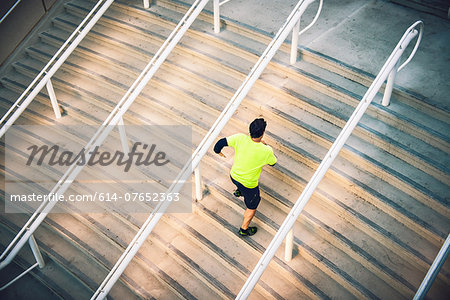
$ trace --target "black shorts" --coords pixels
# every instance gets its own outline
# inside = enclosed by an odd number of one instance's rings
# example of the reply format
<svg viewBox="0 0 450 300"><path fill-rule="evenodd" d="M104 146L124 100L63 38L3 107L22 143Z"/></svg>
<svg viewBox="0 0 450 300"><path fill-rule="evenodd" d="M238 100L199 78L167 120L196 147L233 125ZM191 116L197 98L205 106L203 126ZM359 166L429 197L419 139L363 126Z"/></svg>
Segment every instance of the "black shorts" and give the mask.
<svg viewBox="0 0 450 300"><path fill-rule="evenodd" d="M245 204L248 209L255 209L257 208L259 204L261 199L260 195L259 186L258 186L254 188L248 188L244 186L239 182L235 180L230 176L231 180L235 184L237 188L241 193L244 198L244 200Z"/></svg>

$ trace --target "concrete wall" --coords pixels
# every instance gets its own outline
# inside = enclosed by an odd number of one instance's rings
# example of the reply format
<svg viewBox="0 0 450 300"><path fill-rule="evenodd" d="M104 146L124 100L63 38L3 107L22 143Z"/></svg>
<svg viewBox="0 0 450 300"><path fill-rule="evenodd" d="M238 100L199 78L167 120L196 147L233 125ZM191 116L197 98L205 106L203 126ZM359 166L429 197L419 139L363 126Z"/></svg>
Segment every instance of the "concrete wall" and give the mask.
<svg viewBox="0 0 450 300"><path fill-rule="evenodd" d="M57 0L22 0L0 25L0 66L8 57L41 19L46 14L56 1ZM0 18L4 16L7 11L13 6L16 0L0 0Z"/></svg>
<svg viewBox="0 0 450 300"><path fill-rule="evenodd" d="M443 18L450 19L450 0L391 0L391 2L397 3L417 10L429 13L439 16Z"/></svg>

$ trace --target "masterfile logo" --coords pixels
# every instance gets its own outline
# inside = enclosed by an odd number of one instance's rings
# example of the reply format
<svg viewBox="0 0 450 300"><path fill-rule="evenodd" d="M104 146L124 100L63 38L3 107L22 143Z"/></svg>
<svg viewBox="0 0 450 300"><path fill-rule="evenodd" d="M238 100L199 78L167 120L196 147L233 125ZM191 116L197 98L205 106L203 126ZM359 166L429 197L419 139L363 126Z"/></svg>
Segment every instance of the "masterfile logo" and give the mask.
<svg viewBox="0 0 450 300"><path fill-rule="evenodd" d="M44 202L49 201L59 202L51 212L65 212L71 211L79 213L92 212L149 213L161 202L172 202L167 212L192 212L192 186L190 181L186 182L179 192L170 192L169 188L190 159L192 151L192 132L190 126L161 126L151 125L147 126L127 125L122 128L114 127L101 145L93 138L99 126L61 126L57 125L47 126L42 125L30 126L14 125L6 132L5 139L5 212L32 212Z"/></svg>
<svg viewBox="0 0 450 300"><path fill-rule="evenodd" d="M132 149L128 154L117 149L114 153L108 151L100 152L99 150L99 146L95 146L94 150L86 153L86 149L82 148L78 154L71 151L60 151L60 148L57 144L50 147L46 145L39 146L33 145L27 148L30 152L26 165L30 166L38 155L35 164L41 166L46 158L49 166L59 165L60 166L69 166L74 164L79 166L83 166L87 165L92 166L96 165L107 166L115 163L119 166L124 166L124 171L128 172L133 163L138 166L144 165L147 166L154 164L157 166L163 166L171 161L166 158L166 153L162 151L159 151L154 154L157 144L147 145L140 142L134 142ZM139 152L138 149L141 144L142 146L142 150L147 152Z"/></svg>

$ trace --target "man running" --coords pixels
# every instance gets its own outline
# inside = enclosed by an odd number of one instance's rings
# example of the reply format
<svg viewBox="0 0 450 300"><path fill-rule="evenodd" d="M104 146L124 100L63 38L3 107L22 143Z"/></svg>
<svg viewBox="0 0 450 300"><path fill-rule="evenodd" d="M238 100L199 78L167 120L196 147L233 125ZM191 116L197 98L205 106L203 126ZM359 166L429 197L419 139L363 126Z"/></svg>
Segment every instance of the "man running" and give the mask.
<svg viewBox="0 0 450 300"><path fill-rule="evenodd" d="M258 183L262 168L266 164L273 166L278 161L274 154L272 148L263 141L263 137L267 123L263 118L257 118L250 124L249 128L250 136L240 133L221 139L214 145L214 152L224 157L226 156L221 152L224 146L232 146L235 150L235 157L233 165L230 172L231 181L235 184L237 188L233 195L238 197L243 196L245 204L247 208L244 213L243 223L239 231L239 235L244 236L251 236L257 232L257 228L249 226L251 221L254 216L260 201L260 193Z"/></svg>

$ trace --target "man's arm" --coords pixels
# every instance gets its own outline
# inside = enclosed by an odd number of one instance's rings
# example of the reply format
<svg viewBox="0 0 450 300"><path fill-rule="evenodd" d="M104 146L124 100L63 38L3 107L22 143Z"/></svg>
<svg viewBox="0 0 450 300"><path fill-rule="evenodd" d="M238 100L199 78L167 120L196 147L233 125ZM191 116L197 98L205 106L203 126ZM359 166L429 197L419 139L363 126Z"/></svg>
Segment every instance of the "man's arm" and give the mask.
<svg viewBox="0 0 450 300"><path fill-rule="evenodd" d="M271 164L269 162L269 166L274 166L275 165L277 160L275 155L273 153L273 155L275 158L275 163ZM261 144L262 142L265 146L266 145L268 144L263 140L261 140Z"/></svg>
<svg viewBox="0 0 450 300"><path fill-rule="evenodd" d="M267 162L268 165L273 166L277 163L277 159L273 152L272 148L271 151L269 158Z"/></svg>
<svg viewBox="0 0 450 300"><path fill-rule="evenodd" d="M225 157L221 152L224 147L227 146L228 146L227 140L226 138L222 138L215 144L214 148L214 152L224 157Z"/></svg>
<svg viewBox="0 0 450 300"><path fill-rule="evenodd" d="M273 164L269 164L269 166L275 166L277 162L277 159L275 155L273 155L275 158L275 162Z"/></svg>

